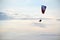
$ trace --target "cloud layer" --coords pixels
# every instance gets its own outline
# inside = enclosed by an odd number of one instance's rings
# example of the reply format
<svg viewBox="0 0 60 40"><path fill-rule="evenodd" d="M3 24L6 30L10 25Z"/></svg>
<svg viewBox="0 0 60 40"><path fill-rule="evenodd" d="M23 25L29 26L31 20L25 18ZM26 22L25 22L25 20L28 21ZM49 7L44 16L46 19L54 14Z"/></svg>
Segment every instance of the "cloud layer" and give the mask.
<svg viewBox="0 0 60 40"><path fill-rule="evenodd" d="M0 12L0 20L7 20L12 18L10 17L4 13L2 12Z"/></svg>

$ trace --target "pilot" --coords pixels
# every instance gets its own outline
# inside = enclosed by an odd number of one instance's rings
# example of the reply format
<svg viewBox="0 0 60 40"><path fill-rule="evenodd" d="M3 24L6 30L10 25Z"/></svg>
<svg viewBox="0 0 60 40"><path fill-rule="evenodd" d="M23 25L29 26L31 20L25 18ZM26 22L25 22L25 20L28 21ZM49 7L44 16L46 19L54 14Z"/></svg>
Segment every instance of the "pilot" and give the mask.
<svg viewBox="0 0 60 40"><path fill-rule="evenodd" d="M43 21L41 20L40 18L39 22Z"/></svg>

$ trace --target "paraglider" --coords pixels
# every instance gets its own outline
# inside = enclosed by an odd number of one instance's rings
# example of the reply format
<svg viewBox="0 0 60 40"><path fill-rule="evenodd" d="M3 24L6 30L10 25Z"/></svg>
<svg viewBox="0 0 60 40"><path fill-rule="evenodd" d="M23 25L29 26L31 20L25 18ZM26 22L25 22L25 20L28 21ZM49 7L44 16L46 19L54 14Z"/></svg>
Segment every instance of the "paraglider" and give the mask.
<svg viewBox="0 0 60 40"><path fill-rule="evenodd" d="M42 14L44 14L46 9L46 7L47 6L43 5L41 7Z"/></svg>
<svg viewBox="0 0 60 40"><path fill-rule="evenodd" d="M44 4L43 6L42 4L41 9L42 14L44 14L46 10L46 6ZM39 22L43 21L41 20L40 18Z"/></svg>

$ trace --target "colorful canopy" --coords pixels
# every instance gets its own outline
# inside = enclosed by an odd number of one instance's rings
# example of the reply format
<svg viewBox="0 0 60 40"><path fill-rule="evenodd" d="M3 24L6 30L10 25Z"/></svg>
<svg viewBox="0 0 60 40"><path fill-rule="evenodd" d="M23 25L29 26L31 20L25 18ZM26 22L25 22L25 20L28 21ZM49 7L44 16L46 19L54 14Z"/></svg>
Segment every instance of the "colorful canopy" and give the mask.
<svg viewBox="0 0 60 40"><path fill-rule="evenodd" d="M46 7L47 6L43 5L41 7L42 14L44 14L46 9Z"/></svg>

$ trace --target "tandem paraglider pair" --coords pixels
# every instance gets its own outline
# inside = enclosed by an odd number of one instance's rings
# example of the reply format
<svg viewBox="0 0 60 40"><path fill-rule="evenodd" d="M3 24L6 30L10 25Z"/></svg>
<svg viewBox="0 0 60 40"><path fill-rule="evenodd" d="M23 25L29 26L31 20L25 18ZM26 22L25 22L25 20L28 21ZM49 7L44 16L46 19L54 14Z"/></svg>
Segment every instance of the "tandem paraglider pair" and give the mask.
<svg viewBox="0 0 60 40"><path fill-rule="evenodd" d="M46 6L44 4L43 6L42 4L41 9L42 14L44 14L46 10ZM40 18L39 22L43 21L41 20Z"/></svg>

